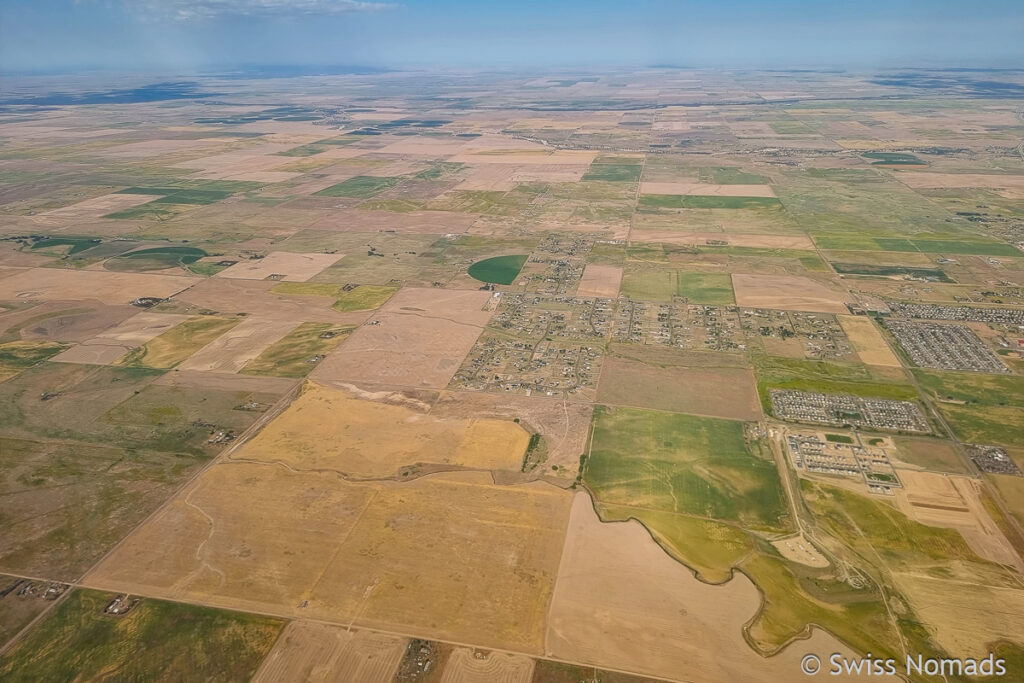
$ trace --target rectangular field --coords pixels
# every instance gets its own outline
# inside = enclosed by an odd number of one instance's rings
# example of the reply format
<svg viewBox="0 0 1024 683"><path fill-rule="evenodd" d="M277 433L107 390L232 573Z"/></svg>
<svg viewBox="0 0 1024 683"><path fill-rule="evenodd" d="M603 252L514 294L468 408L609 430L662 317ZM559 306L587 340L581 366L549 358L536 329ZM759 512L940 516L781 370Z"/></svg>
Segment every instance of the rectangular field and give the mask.
<svg viewBox="0 0 1024 683"><path fill-rule="evenodd" d="M294 282L306 282L342 258L344 254L272 252L262 259L241 261L217 273L216 277L256 280L262 280L277 276L272 279Z"/></svg>
<svg viewBox="0 0 1024 683"><path fill-rule="evenodd" d="M879 331L868 317L864 316L844 315L838 315L838 319L851 344L856 352L859 359L866 364L887 367L900 367L900 362Z"/></svg>
<svg viewBox="0 0 1024 683"><path fill-rule="evenodd" d="M623 272L622 268L615 266L595 264L588 264L585 268L577 292L577 297L614 298L618 296L619 288L622 278Z"/></svg>
<svg viewBox="0 0 1024 683"><path fill-rule="evenodd" d="M176 325L190 318L185 315L167 314L145 311L135 315L119 324L57 355L53 360L60 362L99 364L105 365L115 363L131 350L168 331Z"/></svg>
<svg viewBox="0 0 1024 683"><path fill-rule="evenodd" d="M596 400L601 403L742 420L758 420L761 416L755 381L751 370L743 368L713 366L715 353L704 353L711 367L704 365L692 366L645 363L612 355L605 358Z"/></svg>
<svg viewBox="0 0 1024 683"><path fill-rule="evenodd" d="M295 324L288 321L277 321L270 319L246 318L191 356L179 366L179 370L189 370L234 373L239 371L268 348L295 328Z"/></svg>
<svg viewBox="0 0 1024 683"><path fill-rule="evenodd" d="M482 310L491 295L480 291L413 289L400 290L374 315L371 324L362 325L333 353L322 362L313 375L316 380L339 380L420 387L445 388L491 317L491 311Z"/></svg>
<svg viewBox="0 0 1024 683"><path fill-rule="evenodd" d="M133 535L84 580L86 584L230 607L394 631L415 632L427 637L540 654L543 650L544 617L553 586L571 498L567 492L545 485L495 486L489 476L469 473L429 476L402 483L351 484L333 472L295 472L273 465L228 462L213 466Z"/></svg>
<svg viewBox="0 0 1024 683"><path fill-rule="evenodd" d="M776 196L770 185L719 184L692 182L640 182L640 193L646 195L710 196L731 197L762 197L772 198Z"/></svg>
<svg viewBox="0 0 1024 683"><path fill-rule="evenodd" d="M783 275L758 275L733 273L732 278L737 304L744 307L835 313L847 313L845 304L854 302L852 295L834 285L830 287L806 277Z"/></svg>

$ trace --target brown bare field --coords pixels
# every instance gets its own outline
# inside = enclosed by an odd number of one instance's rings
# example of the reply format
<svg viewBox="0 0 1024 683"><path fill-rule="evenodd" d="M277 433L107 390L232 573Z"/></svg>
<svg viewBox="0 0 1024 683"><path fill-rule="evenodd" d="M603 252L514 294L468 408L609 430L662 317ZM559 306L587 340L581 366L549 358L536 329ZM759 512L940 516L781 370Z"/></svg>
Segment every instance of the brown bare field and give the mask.
<svg viewBox="0 0 1024 683"><path fill-rule="evenodd" d="M493 312L481 310L491 295L487 292L407 288L400 291L372 316L372 320L359 328L318 366L311 375L313 379L330 381L336 380L431 388L442 388L446 386L475 342Z"/></svg>
<svg viewBox="0 0 1024 683"><path fill-rule="evenodd" d="M455 648L449 657L442 676L441 683L531 683L534 667L534 660L521 655L514 655L496 652L485 652L468 648Z"/></svg>
<svg viewBox="0 0 1024 683"><path fill-rule="evenodd" d="M802 534L774 541L770 544L784 557L788 560L809 566L819 568L829 567L830 563Z"/></svg>
<svg viewBox="0 0 1024 683"><path fill-rule="evenodd" d="M87 218L98 218L104 215L160 199L162 195L120 194L107 194L70 205L38 214L36 218L43 222L53 220L58 223Z"/></svg>
<svg viewBox="0 0 1024 683"><path fill-rule="evenodd" d="M760 404L752 371L748 368L655 365L609 355L603 365L596 400L604 404L656 409L674 412L742 420L757 420L761 418Z"/></svg>
<svg viewBox="0 0 1024 683"><path fill-rule="evenodd" d="M623 268L616 266L593 264L588 264L584 270L576 295L582 297L617 298L623 274Z"/></svg>
<svg viewBox="0 0 1024 683"><path fill-rule="evenodd" d="M593 409L593 405L536 397L524 397L472 392L446 392L441 392L430 413L438 417L486 417L505 420L519 419L521 425L533 433L541 434L548 455L542 464L545 474L574 479L579 466L579 457L585 450Z"/></svg>
<svg viewBox="0 0 1024 683"><path fill-rule="evenodd" d="M414 211L405 213L352 209L342 209L331 212L313 223L312 227L316 229L358 232L394 231L400 234L460 234L465 232L472 226L476 215L442 211Z"/></svg>
<svg viewBox="0 0 1024 683"><path fill-rule="evenodd" d="M239 458L272 463L279 462L300 470L334 471L348 477L364 479L396 476L401 468L418 464L442 464L481 469L519 470L529 441L528 433L511 420L441 418L412 409L409 402L399 405L358 399L336 388L307 383L300 397L248 444Z"/></svg>
<svg viewBox="0 0 1024 683"><path fill-rule="evenodd" d="M34 268L20 271L0 279L0 299L59 300L74 300L84 295L108 304L120 304L130 302L136 298L145 296L166 298L200 281L200 278L153 274L118 273L106 271L69 270L46 268Z"/></svg>
<svg viewBox="0 0 1024 683"><path fill-rule="evenodd" d="M11 340L80 342L95 336L137 314L138 309L129 305L108 305L92 300L86 299L78 301L48 301L35 305L0 313L0 333Z"/></svg>
<svg viewBox="0 0 1024 683"><path fill-rule="evenodd" d="M714 682L769 680L798 680L800 658L806 653L817 653L825 662L832 652L853 656L851 650L823 631L815 630L810 638L790 645L774 657L762 658L744 641L743 626L760 610L760 593L745 575L739 574L723 585L708 585L696 579L690 570L667 555L638 521L602 523L594 511L588 494L576 493L548 620L546 654L561 659L674 679Z"/></svg>
<svg viewBox="0 0 1024 683"><path fill-rule="evenodd" d="M745 307L835 313L848 313L844 303L855 301L846 291L828 287L817 281L802 276L738 274L734 273L732 279L737 305Z"/></svg>
<svg viewBox="0 0 1024 683"><path fill-rule="evenodd" d="M194 354L179 366L180 370L212 371L230 373L235 373L269 346L283 337L297 326L291 321L280 321L264 318L247 318L237 325Z"/></svg>
<svg viewBox="0 0 1024 683"><path fill-rule="evenodd" d="M211 147L222 146L232 140L224 138L198 138L196 139L154 139L117 145L101 151L101 155L108 158L127 159L141 159L164 156L184 152L189 152Z"/></svg>
<svg viewBox="0 0 1024 683"><path fill-rule="evenodd" d="M55 356L52 360L62 362L93 364L105 365L115 363L131 350L147 342L189 318L187 315L164 314L148 311L144 311L101 333Z"/></svg>
<svg viewBox="0 0 1024 683"><path fill-rule="evenodd" d="M736 184L722 185L709 183L691 182L647 182L640 182L640 193L654 195L687 195L710 196L747 197L776 197L775 193L769 185L748 185Z"/></svg>
<svg viewBox="0 0 1024 683"><path fill-rule="evenodd" d="M896 574L894 578L897 586L910 603L917 618L928 626L931 635L939 646L958 657L986 657L991 650L991 642L1002 639L1019 642L1024 631L1024 590L1012 588L979 585L958 580L946 580L919 574Z"/></svg>
<svg viewBox="0 0 1024 683"><path fill-rule="evenodd" d="M481 473L446 473L403 483L350 484L333 473L295 472L278 465L222 462L211 467L130 537L84 579L86 585L230 608L417 634L423 637L540 654L543 642L544 614L551 596L571 500L569 493L542 483L505 487L493 485L489 476Z"/></svg>
<svg viewBox="0 0 1024 683"><path fill-rule="evenodd" d="M279 683L285 681L325 682L342 681L357 681L361 683L390 683L405 652L407 640L399 637L365 631L355 631L328 624L294 621L288 624L252 679L253 683Z"/></svg>
<svg viewBox="0 0 1024 683"><path fill-rule="evenodd" d="M939 173L915 171L900 171L895 175L898 180L913 188L933 188L937 189L952 188L1015 189L1024 190L1024 175L962 173Z"/></svg>
<svg viewBox="0 0 1024 683"><path fill-rule="evenodd" d="M724 241L730 246L751 247L759 248L811 250L815 248L808 236L801 234L784 235L762 234L749 234L725 232L696 232L669 230L633 230L630 234L630 241L702 246L706 245L709 240Z"/></svg>
<svg viewBox="0 0 1024 683"><path fill-rule="evenodd" d="M900 367L900 362L870 318L865 316L839 315L837 318L861 362L871 365L890 367Z"/></svg>
<svg viewBox="0 0 1024 683"><path fill-rule="evenodd" d="M578 183L589 167L585 162L575 165L561 165L557 166L539 165L535 166L529 165L517 167L510 178L514 183L537 182L566 183Z"/></svg>
<svg viewBox="0 0 1024 683"><path fill-rule="evenodd" d="M515 187L515 183L510 179L515 169L507 166L486 164L471 166L469 173L469 177L453 188L455 190L508 191Z"/></svg>
<svg viewBox="0 0 1024 683"><path fill-rule="evenodd" d="M280 321L309 322L330 322L360 324L372 313L367 311L342 313L332 309L333 297L307 296L281 294L271 291L278 282L214 278L205 279L173 299L172 303L183 310L188 307L213 310L223 314L247 313Z"/></svg>
<svg viewBox="0 0 1024 683"><path fill-rule="evenodd" d="M896 501L899 508L912 519L930 526L953 528L960 532L972 550L981 557L1001 564L1015 566L1024 572L1024 565L1008 540L986 511L980 498L979 482L970 478L923 471L901 470L898 474L905 488L896 490Z"/></svg>
<svg viewBox="0 0 1024 683"><path fill-rule="evenodd" d="M176 370L175 372L165 373L153 381L153 385L173 387L202 388L220 391L231 391L281 395L294 387L298 381L294 379L273 377L184 370Z"/></svg>
<svg viewBox="0 0 1024 683"><path fill-rule="evenodd" d="M458 153L466 148L467 144L466 140L449 138L435 139L419 137L408 139L400 139L390 143L374 151L375 153L408 156L426 156L432 158L446 157Z"/></svg>
<svg viewBox="0 0 1024 683"><path fill-rule="evenodd" d="M274 275L284 276L276 279L293 282L303 282L307 281L342 258L345 254L300 253L289 252L271 252L261 259L241 261L216 274L216 277L243 279L262 280Z"/></svg>

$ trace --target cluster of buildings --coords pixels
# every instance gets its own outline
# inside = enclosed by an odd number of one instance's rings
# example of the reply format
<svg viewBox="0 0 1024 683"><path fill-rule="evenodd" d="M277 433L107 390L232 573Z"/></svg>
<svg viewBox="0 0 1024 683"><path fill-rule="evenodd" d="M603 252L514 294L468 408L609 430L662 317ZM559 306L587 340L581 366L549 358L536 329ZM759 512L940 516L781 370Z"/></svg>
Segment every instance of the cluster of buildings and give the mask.
<svg viewBox="0 0 1024 683"><path fill-rule="evenodd" d="M894 314L902 317L935 320L944 320L1006 324L1017 325L1024 325L1024 309L967 306L936 304L927 304L891 302L890 307Z"/></svg>
<svg viewBox="0 0 1024 683"><path fill-rule="evenodd" d="M562 295L576 290L583 274L589 254L593 246L593 240L585 236L571 236L547 234L532 254L522 277L527 292L545 295ZM542 264L543 270L531 268L529 264Z"/></svg>
<svg viewBox="0 0 1024 683"><path fill-rule="evenodd" d="M891 463L884 440L880 439L878 445L865 445L857 433L849 437L841 435L841 440L830 441L828 435L796 433L790 433L786 439L787 446L795 467L810 472L849 476L863 478L868 487L886 487L901 486L896 472Z"/></svg>
<svg viewBox="0 0 1024 683"><path fill-rule="evenodd" d="M477 342L451 381L452 388L515 394L529 396L549 396L578 397L592 400L595 396L604 353L602 345L543 340L538 342L516 340L492 334L484 334Z"/></svg>
<svg viewBox="0 0 1024 683"><path fill-rule="evenodd" d="M922 367L987 373L1006 374L1010 371L973 331L965 325L887 320L885 324L915 364Z"/></svg>
<svg viewBox="0 0 1024 683"><path fill-rule="evenodd" d="M1022 472L1014 461L1003 448L985 445L969 445L968 450L969 457L982 472L998 474L1004 474L1018 476L1022 476Z"/></svg>
<svg viewBox="0 0 1024 683"><path fill-rule="evenodd" d="M931 431L926 418L917 404L907 401L859 397L850 395L786 390L771 390L770 397L774 413L780 419L837 426L851 426L870 429L920 433L927 433Z"/></svg>

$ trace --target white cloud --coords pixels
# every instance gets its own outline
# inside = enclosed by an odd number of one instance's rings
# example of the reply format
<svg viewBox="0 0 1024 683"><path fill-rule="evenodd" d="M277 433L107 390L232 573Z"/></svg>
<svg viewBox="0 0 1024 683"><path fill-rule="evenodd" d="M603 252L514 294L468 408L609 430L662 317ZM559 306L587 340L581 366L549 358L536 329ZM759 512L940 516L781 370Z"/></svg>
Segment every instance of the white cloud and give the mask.
<svg viewBox="0 0 1024 683"><path fill-rule="evenodd" d="M125 6L141 14L157 18L167 18L181 20L207 19L222 16L285 16L347 13L352 12L370 12L394 9L399 5L386 2L373 2L358 0L121 0Z"/></svg>

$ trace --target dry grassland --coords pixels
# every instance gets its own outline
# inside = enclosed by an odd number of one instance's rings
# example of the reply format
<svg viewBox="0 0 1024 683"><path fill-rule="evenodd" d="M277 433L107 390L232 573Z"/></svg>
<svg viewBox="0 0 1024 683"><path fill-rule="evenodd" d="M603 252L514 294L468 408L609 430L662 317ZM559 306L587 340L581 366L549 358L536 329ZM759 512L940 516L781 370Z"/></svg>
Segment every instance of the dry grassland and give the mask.
<svg viewBox="0 0 1024 683"><path fill-rule="evenodd" d="M864 316L841 315L836 316L861 362L871 365L890 367L900 367L900 362L870 318Z"/></svg>
<svg viewBox="0 0 1024 683"><path fill-rule="evenodd" d="M826 286L819 282L806 277L783 275L732 274L733 286L737 305L744 307L807 311L831 313L847 313L846 302L854 302L853 298L845 291Z"/></svg>
<svg viewBox="0 0 1024 683"><path fill-rule="evenodd" d="M973 551L981 557L1000 564L1016 566L1024 572L1024 565L1008 540L986 511L980 498L979 483L967 477L941 474L923 471L902 470L898 473L905 488L896 490L896 501L899 508L912 519L930 526L951 528L959 531Z"/></svg>
<svg viewBox="0 0 1024 683"><path fill-rule="evenodd" d="M529 439L527 432L514 422L489 419L438 418L403 405L392 405L354 398L339 389L308 383L300 396L285 412L266 427L237 457L250 461L279 462L298 470L332 471L358 479L393 477L403 467L418 464L443 464L480 469L519 470Z"/></svg>
<svg viewBox="0 0 1024 683"><path fill-rule="evenodd" d="M289 333L296 325L291 321L279 321L263 318L247 318L237 325L194 354L179 366L179 370L192 370L214 372L237 373L251 360L257 357L268 347Z"/></svg>
<svg viewBox="0 0 1024 683"><path fill-rule="evenodd" d="M704 246L709 240L724 241L730 246L776 249L788 249L811 250L815 248L812 241L805 235L800 234L786 235L758 234L748 234L725 232L694 232L670 230L642 229L631 231L630 236L631 242L644 242Z"/></svg>
<svg viewBox="0 0 1024 683"><path fill-rule="evenodd" d="M579 457L585 450L593 409L593 405L536 397L526 397L470 392L442 392L431 410L431 415L438 417L459 417L463 418L482 417L505 420L519 419L521 424L531 432L541 434L546 451L546 458L543 464L545 474L571 478L575 477L579 464Z"/></svg>
<svg viewBox="0 0 1024 683"><path fill-rule="evenodd" d="M195 309L210 309L226 315L244 313L273 319L277 321L293 321L296 325L302 322L320 322L358 324L362 322L370 315L369 311L342 313L332 309L334 297L282 295L271 290L278 284L274 281L261 281L214 278L204 279L174 299L174 303L184 309L189 306Z"/></svg>
<svg viewBox="0 0 1024 683"><path fill-rule="evenodd" d="M432 234L436 235L465 233L473 224L476 219L476 215L442 211L414 211L403 213L353 209L342 209L330 212L312 224L313 229L352 232L366 232L393 231L399 234Z"/></svg>
<svg viewBox="0 0 1024 683"><path fill-rule="evenodd" d="M59 300L75 300L85 296L109 304L126 303L143 296L166 298L200 281L200 278L152 274L117 273L105 271L65 270L49 268L34 268L20 271L0 279L0 299Z"/></svg>
<svg viewBox="0 0 1024 683"><path fill-rule="evenodd" d="M515 172L514 168L505 166L489 165L477 165L470 168L469 177L452 189L460 191L467 190L490 191L509 191L515 187L515 183L511 180L511 176Z"/></svg>
<svg viewBox="0 0 1024 683"><path fill-rule="evenodd" d="M299 621L293 621L286 627L252 679L253 683L277 683L289 681L304 681L308 683L349 681L363 683L391 683L407 646L407 640L399 637L362 631L354 631L332 625Z"/></svg>
<svg viewBox="0 0 1024 683"><path fill-rule="evenodd" d="M406 483L349 484L333 473L299 472L273 465L245 463L215 464L133 534L85 579L86 585L198 602L208 605L411 633L423 637L540 654L542 649L545 613L553 586L571 500L569 493L541 483L507 487L494 486L487 475L476 473L434 475Z"/></svg>
<svg viewBox="0 0 1024 683"><path fill-rule="evenodd" d="M217 273L217 277L241 279L262 280L274 275L284 276L276 279L293 282L303 282L307 281L342 258L345 254L300 253L285 252L272 252L262 259L241 261Z"/></svg>
<svg viewBox="0 0 1024 683"><path fill-rule="evenodd" d="M608 356L603 366L597 396L598 403L661 410L707 416L744 420L757 420L761 418L760 404L752 371L748 368L657 366L615 356Z"/></svg>
<svg viewBox="0 0 1024 683"><path fill-rule="evenodd" d="M1024 175L999 174L953 173L940 173L913 171L901 171L896 174L897 179L912 188L933 188L937 189L954 188L1013 189L1024 190Z"/></svg>
<svg viewBox="0 0 1024 683"><path fill-rule="evenodd" d="M693 182L640 182L640 193L650 195L684 195L707 196L743 197L763 197L772 198L776 196L771 187L767 185L754 185L732 184L724 185L691 181Z"/></svg>
<svg viewBox="0 0 1024 683"><path fill-rule="evenodd" d="M1019 642L1024 629L1024 590L1001 587L985 586L954 580L946 580L923 575L896 574L894 578L900 591L909 601L917 617L928 626L928 630L939 646L958 657L985 657L991 650L991 642L1002 639Z"/></svg>
<svg viewBox="0 0 1024 683"><path fill-rule="evenodd" d="M588 151L566 150L552 151L543 148L539 149L512 149L464 151L449 158L451 162L474 164L507 164L520 166L525 165L557 165L588 166L597 155L597 151Z"/></svg>
<svg viewBox="0 0 1024 683"><path fill-rule="evenodd" d="M310 377L318 380L331 381L335 380L430 388L444 388L448 384L491 316L492 312L481 310L491 296L488 292L407 288L400 291L372 316L372 323L359 328L317 367Z"/></svg>
<svg viewBox="0 0 1024 683"><path fill-rule="evenodd" d="M441 683L530 683L533 675L534 660L521 655L513 655L496 652L484 652L467 648L456 648L450 655L441 678Z"/></svg>
<svg viewBox="0 0 1024 683"><path fill-rule="evenodd" d="M623 268L616 266L593 264L588 264L585 268L578 288L576 296L582 297L617 298L623 274Z"/></svg>
<svg viewBox="0 0 1024 683"><path fill-rule="evenodd" d="M110 329L55 356L52 361L106 365L117 362L132 349L140 346L189 318L187 315L165 314L146 311L137 314Z"/></svg>
<svg viewBox="0 0 1024 683"><path fill-rule="evenodd" d="M798 675L800 658L806 653L817 653L824 662L833 651L853 656L852 652L830 635L816 629L810 639L792 644L774 657L762 658L743 640L743 627L758 611L762 600L755 586L741 573L727 583L715 586L697 580L690 570L667 555L639 522L602 523L594 511L589 496L581 492L574 497L568 531L548 620L546 654L562 659L674 679L726 683L761 680L792 680Z"/></svg>

